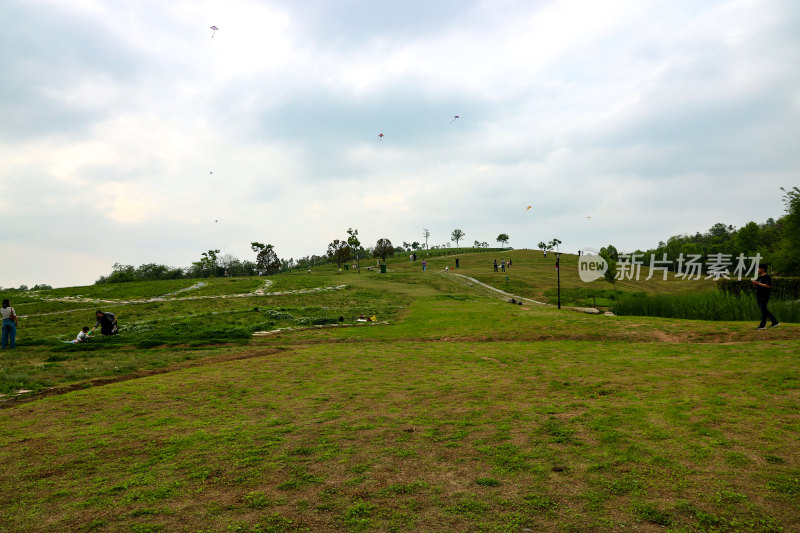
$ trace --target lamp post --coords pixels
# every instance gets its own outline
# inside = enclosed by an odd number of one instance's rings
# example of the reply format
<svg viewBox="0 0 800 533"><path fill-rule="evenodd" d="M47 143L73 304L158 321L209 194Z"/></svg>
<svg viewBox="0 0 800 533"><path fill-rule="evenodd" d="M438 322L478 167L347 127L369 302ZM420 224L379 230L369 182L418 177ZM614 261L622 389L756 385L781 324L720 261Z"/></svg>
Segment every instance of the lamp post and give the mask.
<svg viewBox="0 0 800 533"><path fill-rule="evenodd" d="M556 259L557 281L557 299L558 309L561 310L560 293L560 252L556 252Z"/></svg>

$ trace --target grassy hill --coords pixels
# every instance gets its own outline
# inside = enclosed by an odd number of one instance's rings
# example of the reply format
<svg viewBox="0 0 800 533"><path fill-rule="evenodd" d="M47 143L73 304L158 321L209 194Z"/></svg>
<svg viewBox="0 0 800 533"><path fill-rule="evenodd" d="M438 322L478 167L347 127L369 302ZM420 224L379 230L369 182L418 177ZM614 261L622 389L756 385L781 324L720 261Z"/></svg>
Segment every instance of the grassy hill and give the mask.
<svg viewBox="0 0 800 533"><path fill-rule="evenodd" d="M518 296L549 302L555 282L552 256L523 250L459 255L461 268L451 273L455 256L431 257L427 273L406 258L390 260L387 273L339 271L330 266L264 278L207 279L103 285L6 294L21 316L17 348L0 356L0 531L519 531L655 530L690 531L790 531L800 529L800 397L798 325L785 324L775 330L753 331L754 324L593 315L531 303L519 306L460 274ZM561 268L562 302L580 306L603 297L607 282L582 283L576 274L577 257L564 255ZM100 308L119 314L121 334L82 345L67 344ZM714 289L709 281L643 280L617 283L619 291L661 293ZM492 272L493 256L514 260L507 273ZM377 316L378 323L357 322L361 314Z"/></svg>

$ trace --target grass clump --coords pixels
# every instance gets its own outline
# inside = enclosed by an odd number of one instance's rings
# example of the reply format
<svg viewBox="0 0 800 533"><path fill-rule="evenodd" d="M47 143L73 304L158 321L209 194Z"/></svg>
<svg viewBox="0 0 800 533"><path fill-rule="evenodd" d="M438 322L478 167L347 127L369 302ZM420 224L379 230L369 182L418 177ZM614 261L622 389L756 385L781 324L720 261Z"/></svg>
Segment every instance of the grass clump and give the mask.
<svg viewBox="0 0 800 533"><path fill-rule="evenodd" d="M731 295L720 291L707 291L698 293L656 294L648 294L642 293L625 295L612 305L613 312L618 315L650 316L654 317L720 321L760 321L761 314L755 299L751 297ZM794 323L800 322L800 301L770 300L769 309L781 322Z"/></svg>

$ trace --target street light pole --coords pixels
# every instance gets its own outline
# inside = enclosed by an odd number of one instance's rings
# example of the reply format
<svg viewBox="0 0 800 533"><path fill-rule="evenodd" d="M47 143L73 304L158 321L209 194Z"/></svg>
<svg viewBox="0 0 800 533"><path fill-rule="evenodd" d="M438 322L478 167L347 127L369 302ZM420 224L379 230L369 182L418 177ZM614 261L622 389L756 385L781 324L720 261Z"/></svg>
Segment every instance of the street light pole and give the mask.
<svg viewBox="0 0 800 533"><path fill-rule="evenodd" d="M556 259L557 281L557 297L558 309L561 310L560 293L560 253L556 251Z"/></svg>

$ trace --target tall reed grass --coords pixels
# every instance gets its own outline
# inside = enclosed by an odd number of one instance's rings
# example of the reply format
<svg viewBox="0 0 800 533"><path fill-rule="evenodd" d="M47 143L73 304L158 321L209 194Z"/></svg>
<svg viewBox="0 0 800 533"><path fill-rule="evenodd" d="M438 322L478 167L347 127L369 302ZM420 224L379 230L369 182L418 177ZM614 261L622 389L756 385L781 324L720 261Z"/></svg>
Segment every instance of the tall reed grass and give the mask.
<svg viewBox="0 0 800 533"><path fill-rule="evenodd" d="M612 311L618 315L649 316L671 318L723 321L760 321L761 314L754 297L732 295L719 291L676 294L646 294L620 295L620 299L612 304ZM784 300L771 300L768 307L780 322L800 323L800 301Z"/></svg>

